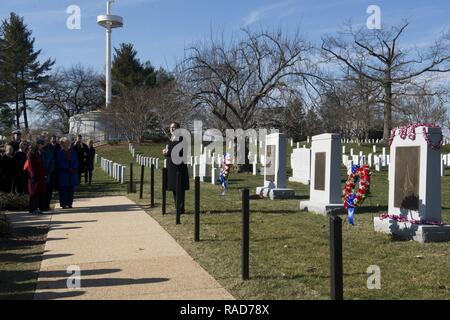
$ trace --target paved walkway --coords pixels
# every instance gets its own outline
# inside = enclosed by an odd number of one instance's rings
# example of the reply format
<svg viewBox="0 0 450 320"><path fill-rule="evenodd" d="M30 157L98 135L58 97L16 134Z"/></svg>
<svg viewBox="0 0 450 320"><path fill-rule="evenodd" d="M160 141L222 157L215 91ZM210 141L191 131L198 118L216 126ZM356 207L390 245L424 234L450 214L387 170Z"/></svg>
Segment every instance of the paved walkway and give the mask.
<svg viewBox="0 0 450 320"><path fill-rule="evenodd" d="M64 210L58 209L53 212L38 281L35 299L147 299L151 300L172 299L234 299L229 293L197 263L184 250L157 222L126 197L105 197L93 199L76 201L73 209ZM67 284L70 274L66 269L71 266L78 266L81 271L81 285L79 289L68 289Z"/></svg>

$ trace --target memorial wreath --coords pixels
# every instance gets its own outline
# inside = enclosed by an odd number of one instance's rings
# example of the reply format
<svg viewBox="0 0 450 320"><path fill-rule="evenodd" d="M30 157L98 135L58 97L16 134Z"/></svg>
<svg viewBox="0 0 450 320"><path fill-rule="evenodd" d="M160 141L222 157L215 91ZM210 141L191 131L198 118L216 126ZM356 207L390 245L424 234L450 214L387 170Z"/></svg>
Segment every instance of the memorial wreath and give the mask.
<svg viewBox="0 0 450 320"><path fill-rule="evenodd" d="M370 184L370 169L368 165L353 165L349 176L344 189L343 193L344 205L348 212L348 220L350 224L354 225L354 213L355 207L362 205L366 197L369 190ZM358 188L355 193L355 189L358 184Z"/></svg>

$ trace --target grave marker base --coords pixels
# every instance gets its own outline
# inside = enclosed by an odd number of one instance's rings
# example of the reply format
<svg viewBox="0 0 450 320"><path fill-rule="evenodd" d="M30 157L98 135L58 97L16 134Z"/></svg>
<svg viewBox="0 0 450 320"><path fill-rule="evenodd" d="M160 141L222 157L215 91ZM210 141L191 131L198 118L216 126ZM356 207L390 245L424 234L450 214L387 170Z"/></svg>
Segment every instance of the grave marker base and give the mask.
<svg viewBox="0 0 450 320"><path fill-rule="evenodd" d="M261 187L257 187L256 189L256 193L266 198L268 197L268 198L272 200L279 199L291 199L295 197L295 190L287 188L279 188Z"/></svg>
<svg viewBox="0 0 450 320"><path fill-rule="evenodd" d="M301 201L300 204L300 209L304 211L313 212L319 214L325 215L336 214L346 214L347 212L343 204L324 204L315 202L307 201Z"/></svg>
<svg viewBox="0 0 450 320"><path fill-rule="evenodd" d="M413 224L409 222L399 222L395 220L387 218L385 219L381 219L378 217L374 217L374 227L375 231L384 233L388 234L392 234L404 239L409 240L413 240L421 243L438 242L450 241L450 225L444 225L440 226L436 225L423 225Z"/></svg>

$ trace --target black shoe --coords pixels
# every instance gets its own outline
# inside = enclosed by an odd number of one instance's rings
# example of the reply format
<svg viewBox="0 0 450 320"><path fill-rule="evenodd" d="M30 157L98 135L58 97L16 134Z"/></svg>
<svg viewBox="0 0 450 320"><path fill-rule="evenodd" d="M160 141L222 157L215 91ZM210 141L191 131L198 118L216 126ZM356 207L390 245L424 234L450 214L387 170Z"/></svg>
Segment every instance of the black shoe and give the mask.
<svg viewBox="0 0 450 320"><path fill-rule="evenodd" d="M68 208L73 208L73 206L71 205L69 205Z"/></svg>
<svg viewBox="0 0 450 320"><path fill-rule="evenodd" d="M60 208L64 209L67 209L67 206L63 206Z"/></svg>

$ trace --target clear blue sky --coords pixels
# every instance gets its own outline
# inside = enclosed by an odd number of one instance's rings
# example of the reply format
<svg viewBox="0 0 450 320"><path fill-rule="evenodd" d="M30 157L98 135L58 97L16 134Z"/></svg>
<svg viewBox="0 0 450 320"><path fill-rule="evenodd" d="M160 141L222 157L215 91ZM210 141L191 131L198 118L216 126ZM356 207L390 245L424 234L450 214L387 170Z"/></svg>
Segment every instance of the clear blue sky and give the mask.
<svg viewBox="0 0 450 320"><path fill-rule="evenodd" d="M411 24L404 39L406 44L423 45L434 39L440 31L450 27L450 2L446 0L408 0L375 1L357 0L327 1L315 0L283 0L277 1L261 0L117 0L112 7L112 14L122 15L124 19L124 28L113 32L113 46L117 46L120 42L130 42L134 44L141 60L150 60L153 65L171 68L177 59L181 58L185 47L193 42L207 38L211 30L224 31L227 36L238 34L240 27L282 27L290 31L299 26L308 39L318 42L324 33L332 33L338 29L344 21L351 19L354 24L365 25L368 15L366 11L370 4L380 5L383 24L398 24L403 18L407 18ZM32 30L36 40L36 48L42 49L44 57L54 57L57 66L68 66L79 63L91 67L100 72L104 70L105 42L105 34L103 29L96 25L96 16L105 12L105 0L0 0L0 18L4 19L13 11L25 17L25 21ZM81 9L81 30L68 30L65 22L69 16L66 12L68 5L78 5Z"/></svg>

